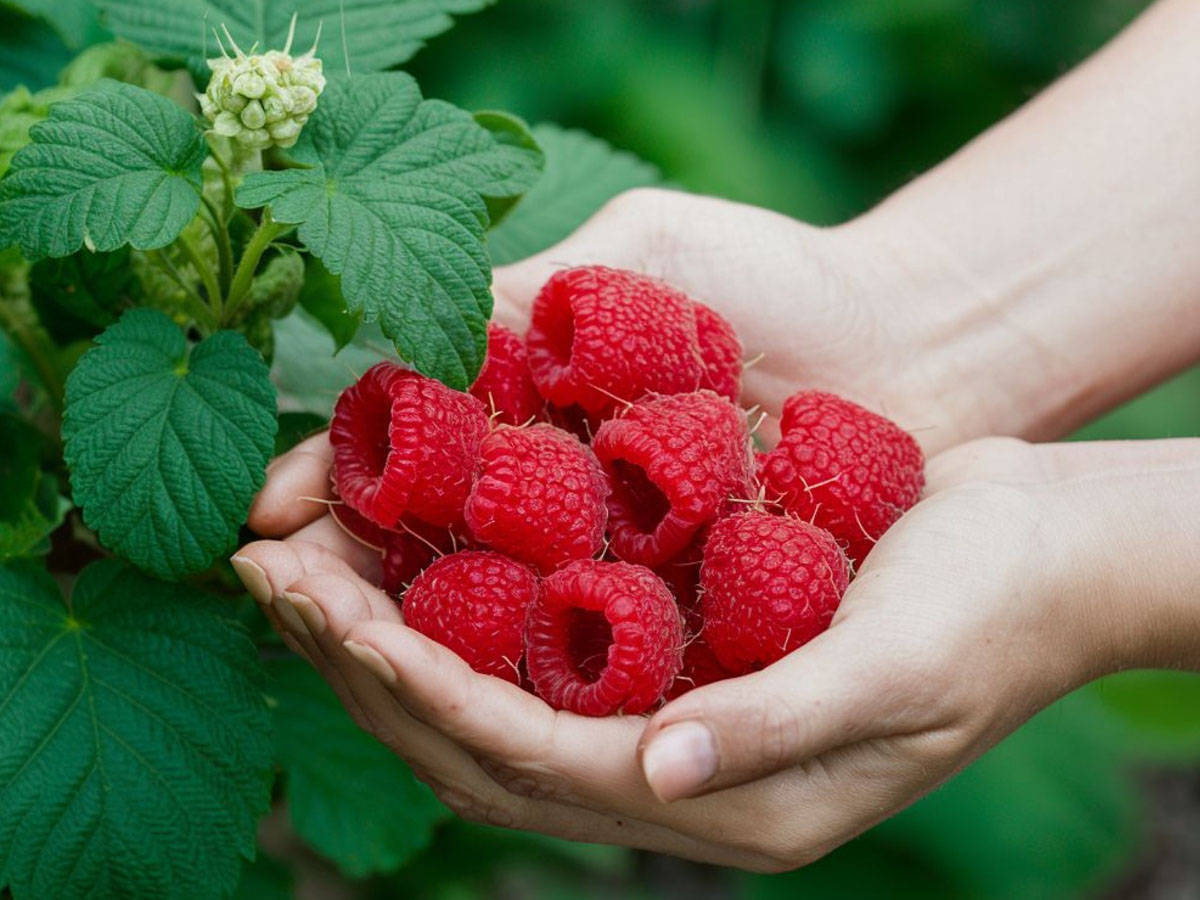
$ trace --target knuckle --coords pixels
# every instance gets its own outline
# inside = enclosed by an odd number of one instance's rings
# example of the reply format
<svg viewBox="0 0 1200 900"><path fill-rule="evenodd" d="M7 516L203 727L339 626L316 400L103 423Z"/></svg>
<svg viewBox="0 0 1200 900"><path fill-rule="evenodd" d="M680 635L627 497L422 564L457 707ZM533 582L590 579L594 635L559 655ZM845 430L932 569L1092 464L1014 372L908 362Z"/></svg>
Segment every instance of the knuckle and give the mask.
<svg viewBox="0 0 1200 900"><path fill-rule="evenodd" d="M519 764L511 764L485 759L479 761L479 765L498 785L511 794L531 800L549 800L573 802L577 799L564 780L538 766Z"/></svg>

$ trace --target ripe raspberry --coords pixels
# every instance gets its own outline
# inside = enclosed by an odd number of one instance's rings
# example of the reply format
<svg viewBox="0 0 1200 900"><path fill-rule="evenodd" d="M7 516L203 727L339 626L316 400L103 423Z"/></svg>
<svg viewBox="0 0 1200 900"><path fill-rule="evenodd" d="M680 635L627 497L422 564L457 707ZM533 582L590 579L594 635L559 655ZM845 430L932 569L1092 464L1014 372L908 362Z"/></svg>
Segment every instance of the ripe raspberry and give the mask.
<svg viewBox="0 0 1200 900"><path fill-rule="evenodd" d="M523 648L523 630L527 612L539 592L538 578L528 568L498 553L483 551L463 551L437 560L417 576L403 598L403 612L406 625L454 651L476 671L519 683L519 664Z"/></svg>
<svg viewBox="0 0 1200 900"><path fill-rule="evenodd" d="M701 576L703 637L721 665L731 672L742 674L772 663L826 629L849 582L849 565L831 534L796 518L753 511L723 518L711 527L705 546Z"/></svg>
<svg viewBox="0 0 1200 900"><path fill-rule="evenodd" d="M743 347L731 324L715 311L696 301L694 305L700 354L704 369L700 385L726 397L736 404L740 399L743 364Z"/></svg>
<svg viewBox="0 0 1200 900"><path fill-rule="evenodd" d="M891 421L835 395L808 390L794 395L785 402L781 423L782 438L774 450L760 457L758 474L768 499L779 499L788 512L831 532L854 562L859 564L886 530L919 499L924 483L924 456L915 440Z"/></svg>
<svg viewBox="0 0 1200 900"><path fill-rule="evenodd" d="M478 446L489 426L484 406L474 397L448 388L438 382L391 363L383 362L372 367L339 397L329 432L334 451L333 478L339 493L346 503L375 523L390 529L405 512L428 523L448 527L461 522L462 512L477 460Z"/></svg>
<svg viewBox="0 0 1200 900"><path fill-rule="evenodd" d="M571 435L546 423L523 428L501 427L486 437L480 445L481 468L465 507L465 519L475 538L547 574L570 560L591 558L601 548L607 516L606 502L609 491L607 481L592 451Z"/></svg>
<svg viewBox="0 0 1200 900"><path fill-rule="evenodd" d="M651 570L625 563L582 560L570 563L544 580L541 594L529 609L525 639L527 670L538 694L554 707L590 716L642 713L659 701L675 678L681 665L682 630L679 612L667 588Z"/></svg>
<svg viewBox="0 0 1200 900"><path fill-rule="evenodd" d="M751 494L752 462L746 415L726 399L706 390L693 393L658 397L642 401L601 425L592 446L610 478L609 523L612 551L621 559L649 566L658 566L684 549L704 524L716 518L729 498L746 498Z"/></svg>
<svg viewBox="0 0 1200 900"><path fill-rule="evenodd" d="M336 523L346 532L356 540L366 546L382 551L386 541L386 530L368 519L343 501L330 505L330 513Z"/></svg>
<svg viewBox="0 0 1200 900"><path fill-rule="evenodd" d="M529 362L535 383L546 400L562 408L577 404L589 413L607 412L622 401L634 402L650 392L667 394L695 390L703 380L693 301L661 282L637 273L595 266L559 271L548 280L534 302L531 325L526 338Z"/></svg>
<svg viewBox="0 0 1200 900"><path fill-rule="evenodd" d="M383 532L381 589L394 596L400 596L422 571L436 560L465 546L465 541L459 541L451 531L432 526L414 519L402 519L396 530Z"/></svg>
<svg viewBox="0 0 1200 900"><path fill-rule="evenodd" d="M540 416L545 404L533 382L529 369L524 342L517 334L499 323L491 322L488 326L488 350L482 369L469 392L481 401L497 422L510 425L523 425Z"/></svg>
<svg viewBox="0 0 1200 900"><path fill-rule="evenodd" d="M702 613L699 588L703 540L697 540L677 557L654 570L669 588L674 596L680 611L683 625L684 645L681 670L666 695L666 699L672 700L694 688L732 677L720 664L702 637Z"/></svg>

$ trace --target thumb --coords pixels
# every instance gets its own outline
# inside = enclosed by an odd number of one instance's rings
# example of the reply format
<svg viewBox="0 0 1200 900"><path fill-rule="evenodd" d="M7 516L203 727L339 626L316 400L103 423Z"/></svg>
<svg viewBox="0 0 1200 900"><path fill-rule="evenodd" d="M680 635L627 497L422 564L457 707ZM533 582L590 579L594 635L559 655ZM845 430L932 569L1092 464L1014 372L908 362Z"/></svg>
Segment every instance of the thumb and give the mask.
<svg viewBox="0 0 1200 900"><path fill-rule="evenodd" d="M639 746L643 773L652 791L663 801L674 801L741 784L793 766L833 748L894 731L890 727L889 683L895 673L866 648L861 631L847 618L800 649L759 672L695 689L660 710L646 726Z"/></svg>

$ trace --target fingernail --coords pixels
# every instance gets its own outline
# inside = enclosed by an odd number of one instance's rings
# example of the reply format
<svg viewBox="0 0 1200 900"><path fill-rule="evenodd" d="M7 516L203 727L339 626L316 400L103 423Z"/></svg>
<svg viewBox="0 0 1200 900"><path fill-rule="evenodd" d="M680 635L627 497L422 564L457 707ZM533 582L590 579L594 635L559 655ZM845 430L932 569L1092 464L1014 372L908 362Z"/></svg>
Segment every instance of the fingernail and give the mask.
<svg viewBox="0 0 1200 900"><path fill-rule="evenodd" d="M353 641L344 641L343 647L378 678L386 684L395 684L398 680L394 669L378 651L367 645Z"/></svg>
<svg viewBox="0 0 1200 900"><path fill-rule="evenodd" d="M643 752L642 763L644 774L650 788L661 801L668 802L691 796L716 774L718 766L716 742L709 728L698 722L684 722L668 727L655 736Z"/></svg>
<svg viewBox="0 0 1200 900"><path fill-rule="evenodd" d="M323 612L311 598L301 593L290 591L284 591L282 596L296 611L312 635L318 635L326 631L327 623Z"/></svg>
<svg viewBox="0 0 1200 900"><path fill-rule="evenodd" d="M295 633L311 637L307 624L300 615L295 605L285 591L284 593L273 598L273 606L279 618L286 628ZM298 596L292 593L291 597Z"/></svg>
<svg viewBox="0 0 1200 900"><path fill-rule="evenodd" d="M248 558L235 555L230 560L232 566L247 590L260 605L265 605L271 601L271 586L264 569Z"/></svg>

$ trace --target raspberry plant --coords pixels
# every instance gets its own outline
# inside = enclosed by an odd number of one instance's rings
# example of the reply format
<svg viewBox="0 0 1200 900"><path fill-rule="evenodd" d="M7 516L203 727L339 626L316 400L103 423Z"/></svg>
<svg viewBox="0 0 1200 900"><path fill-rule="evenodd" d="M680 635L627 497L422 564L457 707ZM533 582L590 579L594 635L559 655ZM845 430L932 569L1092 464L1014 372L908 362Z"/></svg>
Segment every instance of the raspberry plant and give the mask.
<svg viewBox="0 0 1200 900"><path fill-rule="evenodd" d="M238 890L260 818L281 798L300 837L351 877L395 871L421 849L447 813L391 752L356 729L321 679L286 653L226 566L271 456L320 424L338 391L380 357L395 357L456 389L473 383L486 352L492 263L512 261L554 243L614 193L657 180L653 169L585 135L425 98L412 76L396 70L428 40L489 0L295 0L249 4L227 0L24 0L72 46L85 48L49 89L18 89L0 99L0 468L0 888L17 900L89 897L219 898ZM256 896L264 871L253 867L238 896Z"/></svg>

